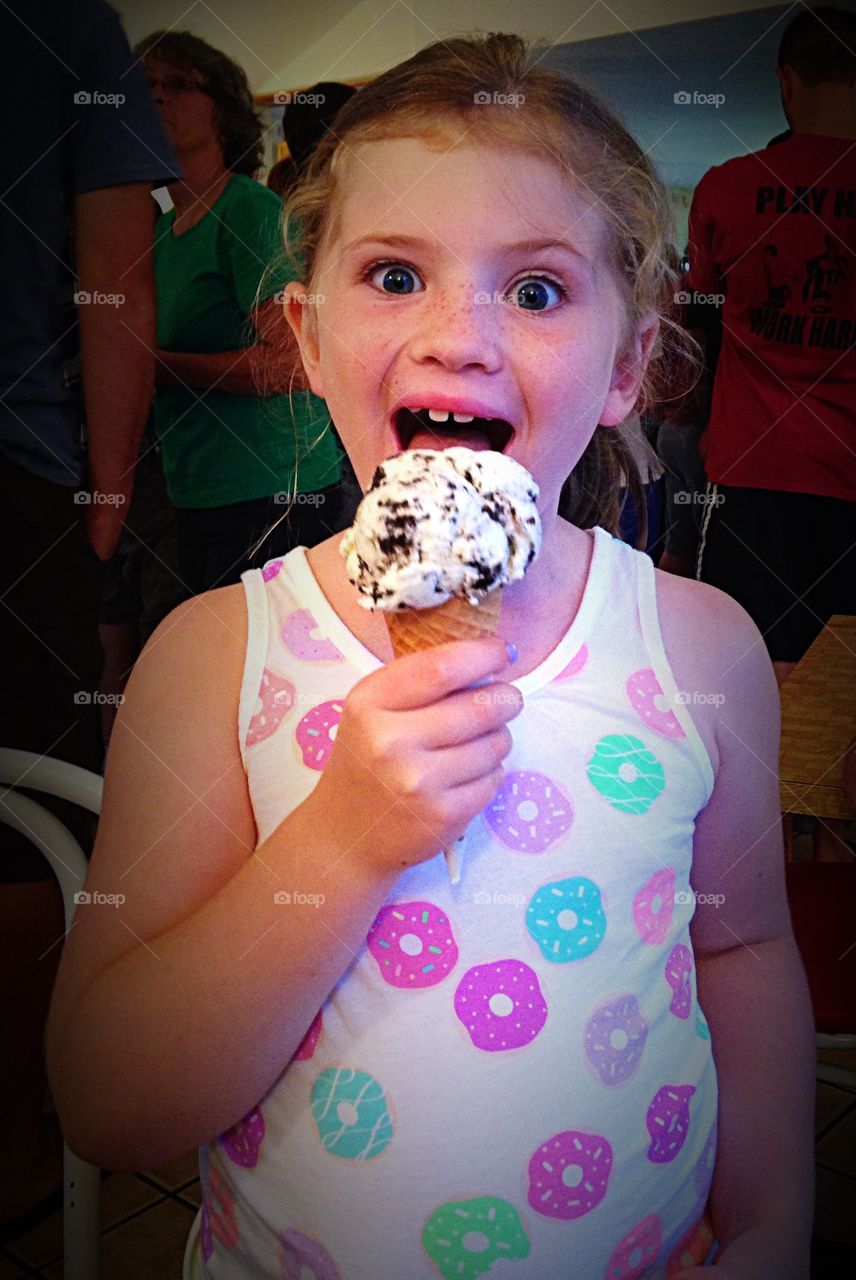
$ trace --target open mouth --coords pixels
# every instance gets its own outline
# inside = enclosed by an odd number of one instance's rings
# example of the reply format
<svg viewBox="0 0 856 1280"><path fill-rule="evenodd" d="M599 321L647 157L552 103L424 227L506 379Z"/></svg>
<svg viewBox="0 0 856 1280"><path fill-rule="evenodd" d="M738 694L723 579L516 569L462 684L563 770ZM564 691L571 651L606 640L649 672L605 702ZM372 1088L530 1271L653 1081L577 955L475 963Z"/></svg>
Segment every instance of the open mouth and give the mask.
<svg viewBox="0 0 856 1280"><path fill-rule="evenodd" d="M476 450L489 450L503 452L513 438L514 428L507 421L497 418L485 418L436 410L402 408L394 415L394 427L401 449L418 448L443 449L458 445Z"/></svg>

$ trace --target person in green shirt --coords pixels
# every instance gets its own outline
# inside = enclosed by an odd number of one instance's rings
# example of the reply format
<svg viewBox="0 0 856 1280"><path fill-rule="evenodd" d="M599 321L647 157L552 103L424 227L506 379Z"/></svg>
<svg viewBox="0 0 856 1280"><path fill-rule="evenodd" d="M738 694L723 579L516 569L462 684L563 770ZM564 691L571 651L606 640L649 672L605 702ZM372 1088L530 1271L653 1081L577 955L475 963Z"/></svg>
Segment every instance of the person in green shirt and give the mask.
<svg viewBox="0 0 856 1280"><path fill-rule="evenodd" d="M289 278L286 266L269 271L270 262L282 259L279 197L252 179L261 161L261 129L244 72L231 59L188 32L154 32L136 48L185 176L168 187L174 208L158 218L155 236L155 270L158 308L155 419L169 495L177 511L179 574L192 594L238 581L241 573L299 545L311 546L339 529L341 456L323 400L294 385L299 365L277 296Z"/></svg>

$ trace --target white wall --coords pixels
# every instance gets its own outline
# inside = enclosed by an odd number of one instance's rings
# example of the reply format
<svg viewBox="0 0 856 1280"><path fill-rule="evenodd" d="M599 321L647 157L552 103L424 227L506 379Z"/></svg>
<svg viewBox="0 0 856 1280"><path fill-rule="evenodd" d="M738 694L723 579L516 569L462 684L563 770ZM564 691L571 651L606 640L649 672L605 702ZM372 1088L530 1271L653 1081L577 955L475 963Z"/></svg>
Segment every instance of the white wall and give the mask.
<svg viewBox="0 0 856 1280"><path fill-rule="evenodd" d="M193 32L234 57L245 68L255 94L307 86L320 80L350 80L373 76L435 39L474 30L509 30L557 44L729 13L769 7L754 0L608 0L528 0L359 0L197 0L111 0L122 16L131 44L155 29L173 26Z"/></svg>

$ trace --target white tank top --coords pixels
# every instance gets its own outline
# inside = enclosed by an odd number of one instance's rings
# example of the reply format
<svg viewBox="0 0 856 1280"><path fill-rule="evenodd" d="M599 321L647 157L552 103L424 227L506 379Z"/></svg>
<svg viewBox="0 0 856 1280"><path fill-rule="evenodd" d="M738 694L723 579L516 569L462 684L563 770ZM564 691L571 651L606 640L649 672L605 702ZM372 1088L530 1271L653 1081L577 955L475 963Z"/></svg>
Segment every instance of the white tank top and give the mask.
<svg viewBox="0 0 856 1280"><path fill-rule="evenodd" d="M292 1061L248 1116L200 1150L203 1202L184 1274L219 1280L478 1280L653 1280L704 1258L711 1242L704 1215L715 1154L717 1087L707 1024L698 1003L689 925L694 905L689 883L695 817L713 791L712 766L666 661L657 618L653 566L646 556L595 528L591 564L580 608L566 635L539 667L515 682L525 696L503 785L462 842L462 881L451 887L442 854L403 873L371 926L361 953L327 998ZM344 698L354 684L381 664L344 625L325 599L301 549L243 576L250 620L239 715L240 742L260 844L311 791L329 756Z"/></svg>

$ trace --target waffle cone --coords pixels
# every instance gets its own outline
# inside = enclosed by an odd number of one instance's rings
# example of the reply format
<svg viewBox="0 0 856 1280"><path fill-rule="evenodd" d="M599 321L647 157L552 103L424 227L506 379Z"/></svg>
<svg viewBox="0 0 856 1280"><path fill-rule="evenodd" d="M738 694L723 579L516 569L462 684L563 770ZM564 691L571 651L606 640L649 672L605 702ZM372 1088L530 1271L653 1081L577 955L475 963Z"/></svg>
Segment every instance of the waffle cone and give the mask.
<svg viewBox="0 0 856 1280"><path fill-rule="evenodd" d="M423 651L451 640L476 638L497 633L502 600L502 589L497 589L487 595L479 605L473 605L461 598L452 598L443 604L430 609L396 611L386 614L386 622L395 657Z"/></svg>

